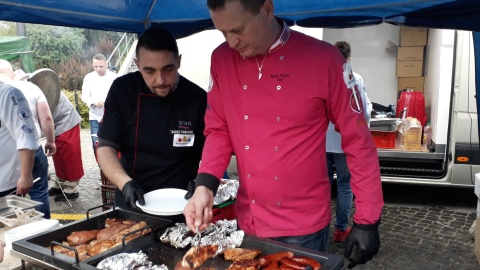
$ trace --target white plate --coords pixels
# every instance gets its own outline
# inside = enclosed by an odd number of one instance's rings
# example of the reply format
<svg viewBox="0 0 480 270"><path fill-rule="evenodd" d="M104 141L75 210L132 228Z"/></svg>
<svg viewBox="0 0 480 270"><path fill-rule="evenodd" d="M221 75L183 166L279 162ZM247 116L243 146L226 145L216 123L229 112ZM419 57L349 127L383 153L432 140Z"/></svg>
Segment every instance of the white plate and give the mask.
<svg viewBox="0 0 480 270"><path fill-rule="evenodd" d="M163 189L156 190L149 192L144 195L145 201L145 205L140 205L138 201L136 203L137 206L145 212L150 214L157 215L168 216L182 214L186 205L188 201L184 197L188 190L177 189L173 188L167 188Z"/></svg>

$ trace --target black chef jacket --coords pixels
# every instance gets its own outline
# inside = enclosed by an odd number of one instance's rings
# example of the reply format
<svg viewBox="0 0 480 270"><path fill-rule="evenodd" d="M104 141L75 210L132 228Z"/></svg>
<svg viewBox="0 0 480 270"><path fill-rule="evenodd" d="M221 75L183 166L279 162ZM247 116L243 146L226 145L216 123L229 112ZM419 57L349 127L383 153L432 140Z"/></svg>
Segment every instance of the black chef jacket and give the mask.
<svg viewBox="0 0 480 270"><path fill-rule="evenodd" d="M128 175L142 186L146 192L162 188L174 188L187 189L188 182L195 179L198 169L205 138L203 133L204 127L204 119L207 101L207 93L200 87L181 76L176 90L166 97L160 97L152 94L142 78L141 73L137 71L118 78L114 81L110 89L105 102L105 111L98 134L99 138L112 142L120 146L121 158L121 163ZM116 203L124 205L123 200L115 199ZM122 195L117 189L116 198Z"/></svg>

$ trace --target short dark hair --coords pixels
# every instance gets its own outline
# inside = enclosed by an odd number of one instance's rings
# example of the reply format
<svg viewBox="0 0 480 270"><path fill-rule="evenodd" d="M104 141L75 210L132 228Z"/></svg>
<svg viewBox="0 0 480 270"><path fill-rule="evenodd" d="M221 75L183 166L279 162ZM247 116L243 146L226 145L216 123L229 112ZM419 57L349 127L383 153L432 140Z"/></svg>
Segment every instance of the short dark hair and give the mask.
<svg viewBox="0 0 480 270"><path fill-rule="evenodd" d="M351 47L349 43L345 41L338 41L333 45L336 46L338 49L339 47L340 52L341 52L345 59L347 59L351 57Z"/></svg>
<svg viewBox="0 0 480 270"><path fill-rule="evenodd" d="M265 2L265 0L207 0L207 5L210 10L214 11L218 9L224 9L227 2L231 2L236 1L240 2L244 9L254 15L258 15L260 11L261 8Z"/></svg>
<svg viewBox="0 0 480 270"><path fill-rule="evenodd" d="M101 60L105 61L107 60L105 56L102 54L97 54L93 56L93 59L97 60Z"/></svg>
<svg viewBox="0 0 480 270"><path fill-rule="evenodd" d="M153 51L161 51L165 50L173 52L175 58L178 58L179 52L176 40L171 33L167 30L163 28L159 27L152 27L145 30L143 34L139 37L138 42L136 48L136 54L138 59L140 48L144 48Z"/></svg>

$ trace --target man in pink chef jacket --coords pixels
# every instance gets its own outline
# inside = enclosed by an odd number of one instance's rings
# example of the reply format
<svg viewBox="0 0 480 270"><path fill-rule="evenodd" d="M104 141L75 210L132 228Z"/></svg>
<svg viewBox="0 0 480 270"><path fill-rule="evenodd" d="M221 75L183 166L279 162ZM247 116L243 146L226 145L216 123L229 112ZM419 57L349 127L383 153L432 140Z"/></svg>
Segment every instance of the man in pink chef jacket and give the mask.
<svg viewBox="0 0 480 270"><path fill-rule="evenodd" d="M215 49L211 58L211 70L205 131L206 139L194 193L184 210L187 225L193 232L197 226L203 231L212 217L213 197L218 187L220 179L228 165L232 151L236 154L240 184L235 207L239 227L247 234L276 240L322 251L328 251L329 225L331 220L330 187L326 164L326 132L330 120L335 126L335 130L341 133L342 145L351 173L351 185L355 198L356 210L353 227L346 241L345 256L350 257L354 246L356 251L348 268L365 263L377 254L380 244L378 229L383 203L378 156L363 114L363 108L350 69L337 47L292 30L281 20L274 16L274 0L207 0L209 11L216 28L224 34L226 41Z"/></svg>

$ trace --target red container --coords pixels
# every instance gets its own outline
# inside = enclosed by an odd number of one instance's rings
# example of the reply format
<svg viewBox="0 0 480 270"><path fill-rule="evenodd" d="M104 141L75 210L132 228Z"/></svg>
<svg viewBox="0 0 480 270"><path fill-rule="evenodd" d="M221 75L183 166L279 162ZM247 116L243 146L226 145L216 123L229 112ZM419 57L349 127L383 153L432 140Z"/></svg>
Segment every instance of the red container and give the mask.
<svg viewBox="0 0 480 270"><path fill-rule="evenodd" d="M234 207L234 201L232 201L220 205L212 210L213 214L213 216L210 222L214 223L219 220L225 220L223 219L232 220L236 218Z"/></svg>
<svg viewBox="0 0 480 270"><path fill-rule="evenodd" d="M376 147L379 148L386 148L391 149L395 148L396 140L396 132L394 131L390 132L376 131L371 131L371 134Z"/></svg>
<svg viewBox="0 0 480 270"><path fill-rule="evenodd" d="M102 184L101 186L102 204L110 203L115 201L115 190L116 190L115 186ZM103 211L104 210L110 209L110 207L103 207Z"/></svg>

